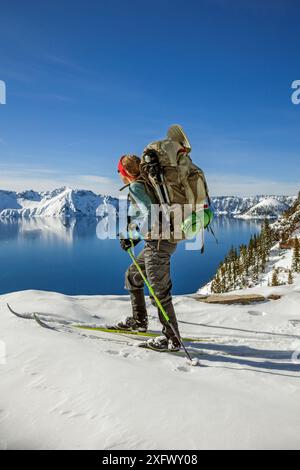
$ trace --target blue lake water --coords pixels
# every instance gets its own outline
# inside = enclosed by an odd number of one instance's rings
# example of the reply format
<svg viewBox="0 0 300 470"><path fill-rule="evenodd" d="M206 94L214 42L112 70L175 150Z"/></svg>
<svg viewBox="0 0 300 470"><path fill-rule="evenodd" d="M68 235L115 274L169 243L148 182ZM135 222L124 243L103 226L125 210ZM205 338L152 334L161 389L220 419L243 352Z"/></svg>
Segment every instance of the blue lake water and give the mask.
<svg viewBox="0 0 300 470"><path fill-rule="evenodd" d="M32 289L55 291L71 295L110 294L125 294L124 285L124 273L129 264L129 256L121 250L117 240L99 240L96 235L97 220L86 218L65 221L50 218L48 219L37 219L0 221L0 294L21 290ZM249 242L250 236L260 231L260 222L221 217L214 220L213 228L219 241L218 246L210 233L205 236L205 252L202 256L200 251L186 251L184 242L180 243L172 260L173 294L193 293L212 278L218 265L232 245L236 246Z"/></svg>

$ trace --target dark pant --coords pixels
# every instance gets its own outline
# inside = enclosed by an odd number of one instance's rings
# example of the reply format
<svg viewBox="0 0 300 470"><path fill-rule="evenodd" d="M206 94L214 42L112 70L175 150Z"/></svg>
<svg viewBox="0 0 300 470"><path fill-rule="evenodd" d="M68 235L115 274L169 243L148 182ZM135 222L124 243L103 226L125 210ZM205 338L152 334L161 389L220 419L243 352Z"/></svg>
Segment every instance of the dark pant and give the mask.
<svg viewBox="0 0 300 470"><path fill-rule="evenodd" d="M171 323L175 329L177 335L179 335L178 326L171 295L172 283L170 275L170 262L171 256L176 250L176 244L162 239L158 245L158 241L146 241L144 248L137 258L137 260L144 274L153 288L155 294L168 314ZM133 318L144 323L147 318L147 313L144 292L144 281L133 263L128 269L126 273L125 282L126 289L130 291L133 314ZM168 338L174 338L174 332L158 308L159 318L163 326L163 334ZM155 300L151 297L152 304L157 307Z"/></svg>

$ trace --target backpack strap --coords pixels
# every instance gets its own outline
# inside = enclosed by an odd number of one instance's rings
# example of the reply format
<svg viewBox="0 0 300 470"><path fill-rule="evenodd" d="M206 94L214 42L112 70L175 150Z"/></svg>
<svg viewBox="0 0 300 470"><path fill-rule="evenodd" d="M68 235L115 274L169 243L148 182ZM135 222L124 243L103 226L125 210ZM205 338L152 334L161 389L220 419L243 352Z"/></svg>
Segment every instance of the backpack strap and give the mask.
<svg viewBox="0 0 300 470"><path fill-rule="evenodd" d="M144 184L146 191L149 197L154 200L155 198L155 203L159 203L158 199L151 184L144 175L140 175L136 181L135 179L135 182L139 182Z"/></svg>
<svg viewBox="0 0 300 470"><path fill-rule="evenodd" d="M125 185L119 189L120 193L122 191L130 186L130 183L129 183Z"/></svg>
<svg viewBox="0 0 300 470"><path fill-rule="evenodd" d="M203 178L205 190L207 199L209 206L211 206L211 198L210 198L208 186L206 178L204 172L202 172L203 174Z"/></svg>
<svg viewBox="0 0 300 470"><path fill-rule="evenodd" d="M146 181L148 180L141 175L135 180L135 182L139 182L144 184L148 195L153 198L154 196L156 200L157 200L151 185L148 181ZM119 189L120 192L124 190L129 188L131 183L128 183Z"/></svg>

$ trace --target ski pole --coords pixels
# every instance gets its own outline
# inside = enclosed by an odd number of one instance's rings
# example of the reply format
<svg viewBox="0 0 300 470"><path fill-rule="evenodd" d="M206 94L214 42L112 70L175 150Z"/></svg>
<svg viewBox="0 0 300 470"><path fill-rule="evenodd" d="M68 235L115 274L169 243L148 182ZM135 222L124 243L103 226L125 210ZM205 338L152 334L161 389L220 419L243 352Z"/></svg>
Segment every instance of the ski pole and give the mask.
<svg viewBox="0 0 300 470"><path fill-rule="evenodd" d="M142 270L134 254L133 253L131 247L128 251L129 255L142 278L146 285L150 293L154 299L159 309L171 328L174 334L180 343L184 350L187 357L192 364L194 362L193 361L182 340L176 331L170 320L169 316L168 315L154 291L153 288L147 279Z"/></svg>

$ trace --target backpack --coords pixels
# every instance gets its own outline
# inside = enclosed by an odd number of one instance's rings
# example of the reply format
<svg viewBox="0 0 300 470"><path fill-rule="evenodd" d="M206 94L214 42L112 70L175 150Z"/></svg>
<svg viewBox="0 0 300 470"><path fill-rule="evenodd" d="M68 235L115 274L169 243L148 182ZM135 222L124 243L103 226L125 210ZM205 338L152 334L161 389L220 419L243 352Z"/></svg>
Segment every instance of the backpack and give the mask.
<svg viewBox="0 0 300 470"><path fill-rule="evenodd" d="M181 126L175 124L169 128L167 138L163 140L150 143L144 150L141 161L141 177L147 184L151 186L161 207L179 205L183 208L189 207L190 212L181 225L183 239L189 234L195 235L200 229L209 228L213 215L211 210L206 225L205 222L209 214L205 213L211 204L208 187L204 172L192 162L190 155L191 149L190 143ZM171 228L174 229L173 219L171 214Z"/></svg>
<svg viewBox="0 0 300 470"><path fill-rule="evenodd" d="M161 204L170 204L191 205L195 211L197 205L204 205L207 201L210 206L210 200L207 182L203 171L193 163L190 156L191 146L182 128L178 125L174 125L169 129L167 139L162 140L151 143L144 150L141 161L141 174L144 179L150 183L158 199Z"/></svg>

